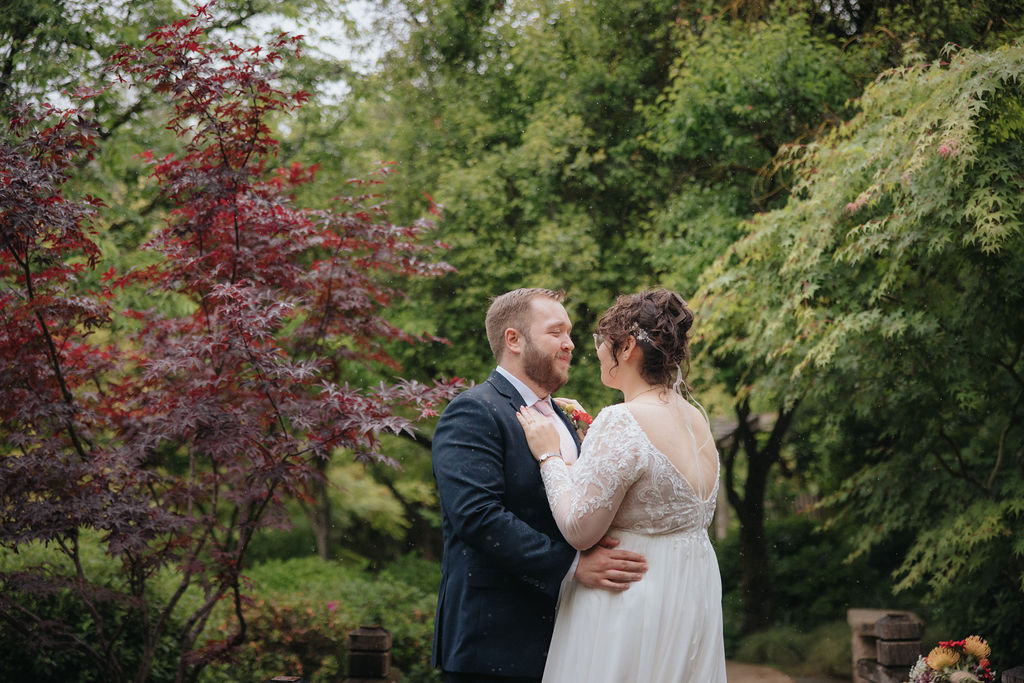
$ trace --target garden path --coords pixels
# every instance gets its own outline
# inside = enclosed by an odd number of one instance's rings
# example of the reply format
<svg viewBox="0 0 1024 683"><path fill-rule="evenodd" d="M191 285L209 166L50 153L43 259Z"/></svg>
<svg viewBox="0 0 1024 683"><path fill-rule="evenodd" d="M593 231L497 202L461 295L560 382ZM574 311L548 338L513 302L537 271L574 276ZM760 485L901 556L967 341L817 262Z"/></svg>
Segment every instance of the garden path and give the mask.
<svg viewBox="0 0 1024 683"><path fill-rule="evenodd" d="M768 667L738 662L729 660L726 665L727 683L794 683L793 678L774 669Z"/></svg>
<svg viewBox="0 0 1024 683"><path fill-rule="evenodd" d="M734 661L729 660L726 665L727 683L846 683L849 679L819 676L820 677L798 677L794 678L770 667Z"/></svg>

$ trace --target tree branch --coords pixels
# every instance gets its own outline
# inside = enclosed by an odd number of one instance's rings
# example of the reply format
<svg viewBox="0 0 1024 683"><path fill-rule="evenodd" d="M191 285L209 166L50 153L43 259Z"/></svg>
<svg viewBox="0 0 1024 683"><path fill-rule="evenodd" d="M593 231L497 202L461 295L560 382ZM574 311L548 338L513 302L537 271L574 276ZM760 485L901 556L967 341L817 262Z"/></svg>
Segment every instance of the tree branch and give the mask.
<svg viewBox="0 0 1024 683"><path fill-rule="evenodd" d="M996 461L991 472L986 485L987 490L991 492L994 486L997 475L1000 470L1006 454L1006 440L1011 429L1017 425L1018 415L1018 410L1024 397L1024 391L1019 393L1012 409L1006 425L1000 434Z"/></svg>
<svg viewBox="0 0 1024 683"><path fill-rule="evenodd" d="M65 404L74 412L74 398L64 378L59 354L47 324L37 307L33 305L32 310L43 334L49 360ZM25 247L24 259L20 258L16 250L8 242L8 250L16 262L22 269L25 279L28 300L34 303L35 299L31 269L29 261L29 249L27 243ZM68 434L76 451L83 460L88 460L89 456L81 440L70 415L64 415L63 420Z"/></svg>

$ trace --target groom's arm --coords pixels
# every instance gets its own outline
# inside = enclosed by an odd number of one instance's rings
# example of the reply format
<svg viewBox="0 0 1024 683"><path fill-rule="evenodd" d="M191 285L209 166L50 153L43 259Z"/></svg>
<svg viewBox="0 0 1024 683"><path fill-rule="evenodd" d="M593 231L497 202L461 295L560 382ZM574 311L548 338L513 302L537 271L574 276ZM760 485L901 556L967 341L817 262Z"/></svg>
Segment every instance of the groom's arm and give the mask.
<svg viewBox="0 0 1024 683"><path fill-rule="evenodd" d="M477 553L499 568L553 597L557 597L560 585L575 557L577 551L560 539L556 540L532 527L514 514L505 504L505 449L507 441L497 418L495 408L477 397L463 395L454 400L444 412L433 437L432 459L442 507L456 534Z"/></svg>

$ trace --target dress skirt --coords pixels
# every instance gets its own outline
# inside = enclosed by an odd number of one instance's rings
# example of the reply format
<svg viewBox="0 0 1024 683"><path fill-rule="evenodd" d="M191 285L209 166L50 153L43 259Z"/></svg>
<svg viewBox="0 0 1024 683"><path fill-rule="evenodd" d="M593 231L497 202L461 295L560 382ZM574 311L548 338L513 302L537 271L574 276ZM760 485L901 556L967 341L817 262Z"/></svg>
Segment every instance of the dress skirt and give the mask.
<svg viewBox="0 0 1024 683"><path fill-rule="evenodd" d="M585 587L571 580L562 585L554 630L543 678L544 683L726 683L723 631L721 579L717 559L705 529L649 535L615 530L609 532L621 540L619 548L644 554L649 568L641 580L630 584L629 589L618 593Z"/></svg>

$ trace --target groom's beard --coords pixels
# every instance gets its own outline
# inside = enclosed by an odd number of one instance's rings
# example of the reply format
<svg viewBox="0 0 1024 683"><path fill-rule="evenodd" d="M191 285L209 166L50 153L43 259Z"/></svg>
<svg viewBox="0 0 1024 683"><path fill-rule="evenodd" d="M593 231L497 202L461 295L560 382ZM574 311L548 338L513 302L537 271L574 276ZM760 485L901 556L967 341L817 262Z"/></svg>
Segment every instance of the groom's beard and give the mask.
<svg viewBox="0 0 1024 683"><path fill-rule="evenodd" d="M556 365L557 354L545 356L527 337L523 357L524 371L527 376L542 389L550 394L555 392L568 382L568 369L562 370Z"/></svg>

